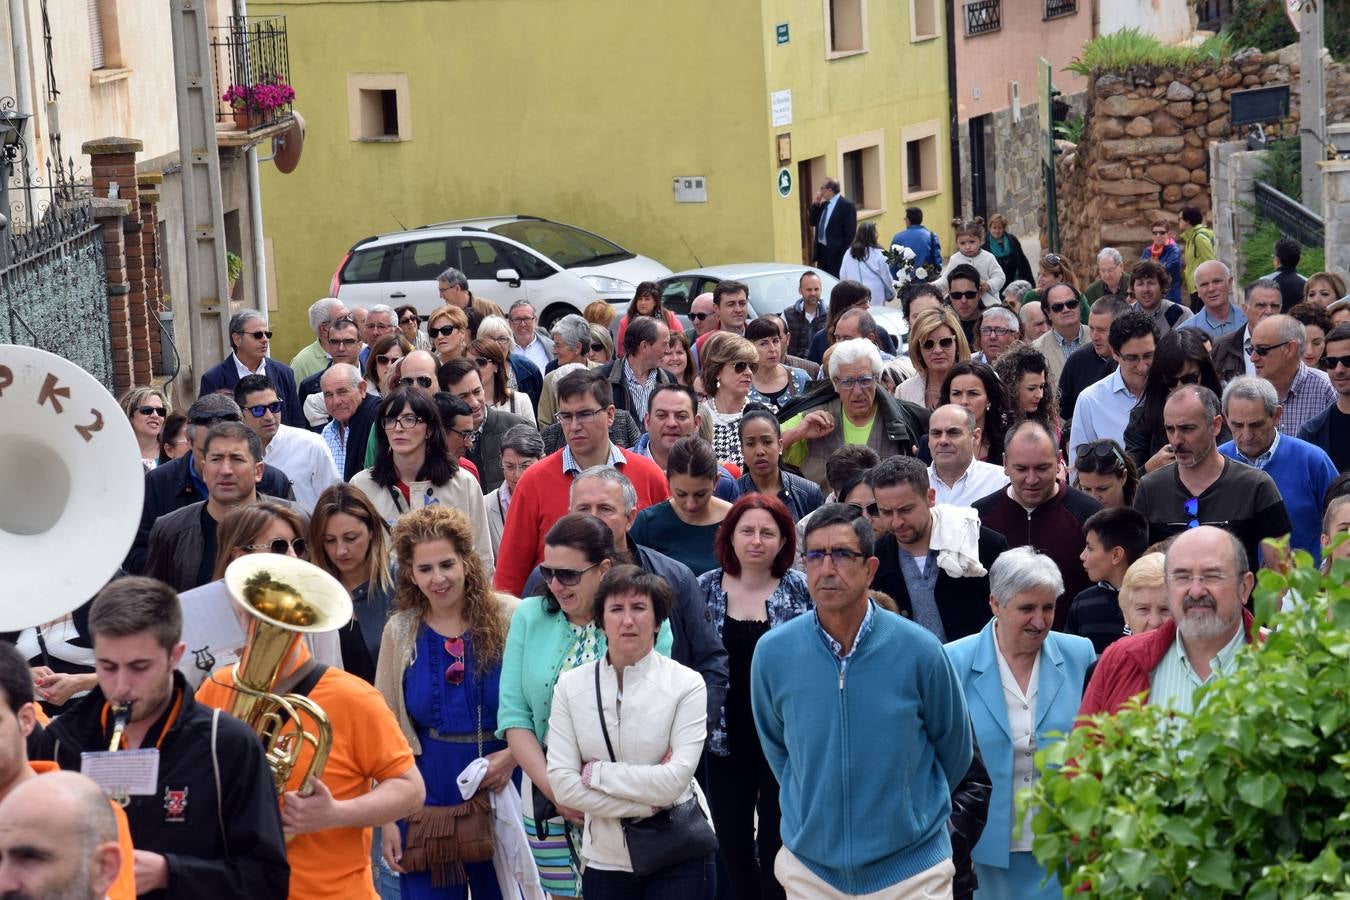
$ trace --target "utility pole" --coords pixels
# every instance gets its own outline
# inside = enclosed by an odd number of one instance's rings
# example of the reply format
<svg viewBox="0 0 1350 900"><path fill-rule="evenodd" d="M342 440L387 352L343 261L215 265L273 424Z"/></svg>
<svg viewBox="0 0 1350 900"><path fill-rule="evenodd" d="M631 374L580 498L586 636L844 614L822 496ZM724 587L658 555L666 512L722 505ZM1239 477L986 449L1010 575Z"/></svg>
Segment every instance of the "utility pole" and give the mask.
<svg viewBox="0 0 1350 900"><path fill-rule="evenodd" d="M1317 0L1287 0L1290 18L1296 22L1300 37L1300 136L1302 205L1313 210L1322 210L1322 174L1317 163L1326 159L1325 100L1324 70L1322 57L1324 42L1323 19L1323 4Z"/></svg>

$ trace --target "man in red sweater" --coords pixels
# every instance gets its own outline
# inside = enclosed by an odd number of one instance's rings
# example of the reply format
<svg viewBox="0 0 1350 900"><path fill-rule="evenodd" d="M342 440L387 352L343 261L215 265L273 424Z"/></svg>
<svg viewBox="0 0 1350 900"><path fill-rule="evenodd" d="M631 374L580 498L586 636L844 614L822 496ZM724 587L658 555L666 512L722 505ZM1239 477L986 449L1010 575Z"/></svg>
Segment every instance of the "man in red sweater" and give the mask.
<svg viewBox="0 0 1350 900"><path fill-rule="evenodd" d="M594 371L580 370L560 378L555 386L558 399L558 419L563 429L566 446L525 470L514 491L497 554L497 565L494 581L495 589L519 596L532 570L543 558L544 537L555 521L569 512L569 490L574 475L594 465L611 465L623 473L637 491L638 510L669 498L665 476L652 460L612 444L608 431L615 414L610 383Z"/></svg>
<svg viewBox="0 0 1350 900"><path fill-rule="evenodd" d="M1199 526L1178 534L1165 555L1165 586L1172 615L1155 630L1117 640L1102 655L1090 679L1079 710L1081 716L1115 712L1129 699L1147 690L1146 702L1163 704L1186 713L1192 711L1195 689L1215 678L1233 673L1238 653L1252 640L1253 617L1244 606L1255 584L1241 541L1231 533L1213 526Z"/></svg>

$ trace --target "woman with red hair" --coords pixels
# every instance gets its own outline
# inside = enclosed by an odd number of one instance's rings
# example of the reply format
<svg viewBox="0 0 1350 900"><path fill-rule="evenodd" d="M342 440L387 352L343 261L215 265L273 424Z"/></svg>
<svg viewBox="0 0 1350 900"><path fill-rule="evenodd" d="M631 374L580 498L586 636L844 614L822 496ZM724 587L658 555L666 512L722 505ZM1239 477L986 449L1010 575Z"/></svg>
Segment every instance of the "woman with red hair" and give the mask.
<svg viewBox="0 0 1350 900"><path fill-rule="evenodd" d="M779 786L762 752L751 709L750 671L755 645L766 632L814 608L804 575L791 567L796 554L796 530L786 504L771 494L749 492L733 503L717 533L714 550L721 565L698 578L706 604L728 653L729 683L726 698L711 735L707 759L708 799L735 897L780 898L785 894L773 875L773 861L781 845L779 829Z"/></svg>

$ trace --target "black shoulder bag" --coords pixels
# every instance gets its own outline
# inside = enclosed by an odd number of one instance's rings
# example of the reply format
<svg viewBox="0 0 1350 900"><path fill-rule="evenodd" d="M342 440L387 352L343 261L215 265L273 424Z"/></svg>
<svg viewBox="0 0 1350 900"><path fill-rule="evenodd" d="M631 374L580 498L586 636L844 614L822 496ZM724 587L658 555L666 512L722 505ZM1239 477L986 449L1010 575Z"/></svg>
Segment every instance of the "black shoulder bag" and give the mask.
<svg viewBox="0 0 1350 900"><path fill-rule="evenodd" d="M621 820L633 874L644 877L677 864L704 857L718 849L718 839L698 803L696 796L671 808L659 810L650 817ZM600 687L600 671L603 661L596 661L595 666L595 687L597 707L602 732L611 760L617 762L606 726Z"/></svg>

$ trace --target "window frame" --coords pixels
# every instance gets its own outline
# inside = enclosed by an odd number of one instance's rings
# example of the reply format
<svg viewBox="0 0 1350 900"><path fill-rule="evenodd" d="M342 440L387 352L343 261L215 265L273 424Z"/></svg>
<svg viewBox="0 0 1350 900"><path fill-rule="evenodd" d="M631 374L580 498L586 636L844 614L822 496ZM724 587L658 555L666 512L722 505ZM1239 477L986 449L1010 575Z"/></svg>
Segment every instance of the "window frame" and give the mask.
<svg viewBox="0 0 1350 900"><path fill-rule="evenodd" d="M936 119L901 127L901 152L900 156L901 170L902 198L904 202L917 201L942 194L943 168L943 160L941 150L941 121ZM915 191L910 191L909 164L909 147L911 143L931 139L933 143L933 160L934 166L932 186Z"/></svg>
<svg viewBox="0 0 1350 900"><path fill-rule="evenodd" d="M909 26L911 43L919 43L941 38L944 16L941 0L911 0L909 7ZM919 32L917 19L916 8L920 4L925 4L930 14L933 24L933 30L929 32Z"/></svg>
<svg viewBox="0 0 1350 900"><path fill-rule="evenodd" d="M874 130L841 137L836 140L835 157L835 169L841 182L845 181L844 158L847 153L870 150L875 152L874 163L876 184L876 197L867 190L868 161L864 156L863 187L863 197L849 196L857 209L856 213L858 220L883 215L887 209L885 129ZM864 205L864 201L879 200L880 206Z"/></svg>
<svg viewBox="0 0 1350 900"><path fill-rule="evenodd" d="M869 52L869 36L867 0L822 0L825 47L825 59L831 60L841 59L859 55ZM832 9L835 3L846 3L857 4L860 39L860 47L844 49L836 49Z"/></svg>
<svg viewBox="0 0 1350 900"><path fill-rule="evenodd" d="M348 73L347 78L349 139L354 142L369 143L398 143L412 140L413 133L408 73ZM395 91L398 133L392 135L367 133L366 128L363 91Z"/></svg>

